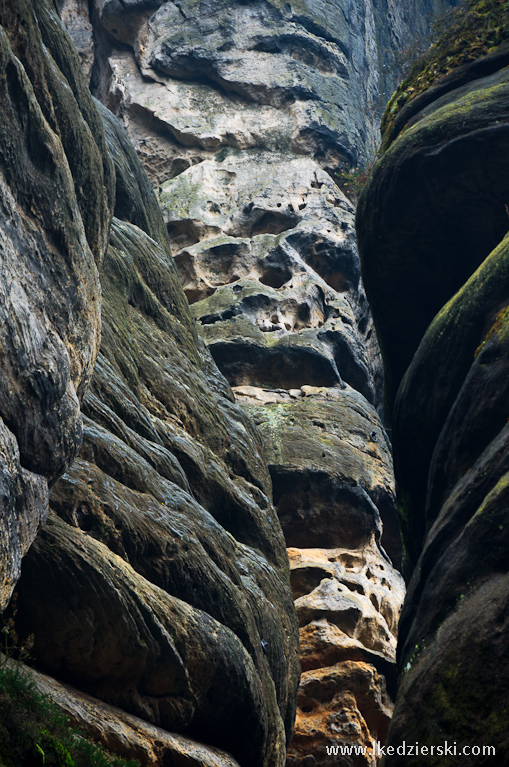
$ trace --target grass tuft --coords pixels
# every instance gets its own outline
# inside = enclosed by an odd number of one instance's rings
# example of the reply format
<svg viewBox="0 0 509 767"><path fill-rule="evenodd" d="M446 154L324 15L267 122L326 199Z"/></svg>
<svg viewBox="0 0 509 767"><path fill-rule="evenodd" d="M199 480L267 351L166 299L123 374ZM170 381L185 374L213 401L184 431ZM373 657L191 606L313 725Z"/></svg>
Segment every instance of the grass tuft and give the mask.
<svg viewBox="0 0 509 767"><path fill-rule="evenodd" d="M139 762L116 757L88 740L76 729L70 729L66 716L60 712L49 696L41 694L32 680L20 664L7 663L6 658L0 666L0 767L139 767Z"/></svg>

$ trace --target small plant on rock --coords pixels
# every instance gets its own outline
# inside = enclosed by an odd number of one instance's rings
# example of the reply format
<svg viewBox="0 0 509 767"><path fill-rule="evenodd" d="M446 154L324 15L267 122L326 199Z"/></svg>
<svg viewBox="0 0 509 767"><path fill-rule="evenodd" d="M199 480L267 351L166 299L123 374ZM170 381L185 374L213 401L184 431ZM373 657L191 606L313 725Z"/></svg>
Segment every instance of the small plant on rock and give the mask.
<svg viewBox="0 0 509 767"><path fill-rule="evenodd" d="M118 758L86 739L78 730L70 728L66 716L60 712L49 696L41 694L20 660L16 661L12 657L27 659L30 649L29 645L18 649L15 644L15 636L12 619L5 622L1 632L3 653L0 657L0 767L140 767L137 761Z"/></svg>
<svg viewBox="0 0 509 767"><path fill-rule="evenodd" d="M366 184L370 176L374 161L369 161L366 165L353 167L348 165L333 174L333 179L337 185L351 201L352 203L356 204L363 188Z"/></svg>

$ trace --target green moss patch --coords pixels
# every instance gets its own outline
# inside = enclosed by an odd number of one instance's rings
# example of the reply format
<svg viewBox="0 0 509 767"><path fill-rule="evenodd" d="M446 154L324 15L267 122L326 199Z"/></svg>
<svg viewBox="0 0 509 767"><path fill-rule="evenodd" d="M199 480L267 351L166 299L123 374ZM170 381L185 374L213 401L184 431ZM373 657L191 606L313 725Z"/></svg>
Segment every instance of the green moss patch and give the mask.
<svg viewBox="0 0 509 767"><path fill-rule="evenodd" d="M137 761L118 758L108 753L82 736L78 730L69 728L67 719L48 696L39 693L35 684L19 666L5 662L0 667L0 767L140 767Z"/></svg>
<svg viewBox="0 0 509 767"><path fill-rule="evenodd" d="M439 36L424 55L417 60L390 100L382 120L381 128L384 148L388 146L394 137L394 125L397 117L403 108L436 83L462 66L496 51L501 44L509 39L509 3L505 0L467 0L458 7L451 9L438 26Z"/></svg>
<svg viewBox="0 0 509 767"><path fill-rule="evenodd" d="M505 322L509 314L509 306L500 310L496 316L495 320L493 324L482 341L476 349L474 354L474 358L476 358L482 350L490 338L501 329Z"/></svg>

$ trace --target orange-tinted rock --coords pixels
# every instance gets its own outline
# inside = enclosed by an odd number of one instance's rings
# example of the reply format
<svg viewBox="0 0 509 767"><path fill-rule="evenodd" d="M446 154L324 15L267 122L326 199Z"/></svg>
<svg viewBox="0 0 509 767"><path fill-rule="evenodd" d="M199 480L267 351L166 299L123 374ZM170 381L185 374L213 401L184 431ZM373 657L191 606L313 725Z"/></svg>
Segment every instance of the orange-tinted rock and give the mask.
<svg viewBox="0 0 509 767"><path fill-rule="evenodd" d="M288 754L288 765L311 764L310 757L318 764L346 764L337 753L328 753L326 748L351 747L370 748L365 756L358 754L352 763L359 765L373 765L372 741L385 741L392 711L392 702L387 690L388 685L394 695L396 676L395 660L397 623L404 592L404 585L401 577L381 554L373 540L372 545L361 549L289 549L292 584L300 626L301 660L303 672L299 689L296 729Z"/></svg>
<svg viewBox="0 0 509 767"><path fill-rule="evenodd" d="M346 661L329 667L303 673L299 690L297 718L295 732L287 757L287 767L299 767L303 765L344 765L353 764L359 767L375 764L373 741L385 742L393 707L385 688L385 680L371 665L362 662ZM352 757L342 755L339 749L352 747ZM358 752L366 748L365 755Z"/></svg>
<svg viewBox="0 0 509 767"><path fill-rule="evenodd" d="M346 635L362 644L365 649L380 653L387 658L395 658L397 628L400 607L404 594L404 584L401 576L380 553L373 541L370 546L360 549L289 549L291 569L291 581L301 628L317 622L328 622L338 628Z"/></svg>

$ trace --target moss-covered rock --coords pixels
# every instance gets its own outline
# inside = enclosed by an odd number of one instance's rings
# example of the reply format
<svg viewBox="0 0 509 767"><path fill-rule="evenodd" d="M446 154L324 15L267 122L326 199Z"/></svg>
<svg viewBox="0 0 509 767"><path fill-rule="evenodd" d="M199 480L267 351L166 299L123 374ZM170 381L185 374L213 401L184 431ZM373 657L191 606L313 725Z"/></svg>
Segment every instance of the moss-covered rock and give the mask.
<svg viewBox="0 0 509 767"><path fill-rule="evenodd" d="M504 761L508 752L507 731L504 724L508 710L505 619L507 502L507 478L500 464L501 450L507 455L507 428L498 444L498 460L493 462L497 452L492 446L484 452L471 471L455 488L429 535L424 551L409 588L409 602L403 614L401 660L402 678L391 731L391 743L418 741L427 745L443 746L444 741L457 741L458 753L467 745L469 756L462 759L463 765L478 764L484 747L490 747L481 763L496 764ZM454 764L436 749L431 764L443 765ZM388 764L422 764L422 759L394 758ZM498 471L492 471L496 462Z"/></svg>
<svg viewBox="0 0 509 767"><path fill-rule="evenodd" d="M111 162L106 152L100 118L85 85L73 46L50 4L43 0L33 3L22 1L14 5L5 3L0 10L0 96L2 116L0 130L2 274L0 307L2 374L0 382L2 505L0 575L0 608L4 609L18 576L21 560L48 512L47 500L48 488L74 459L81 442L81 419L79 401L88 387L98 349L100 333L100 292L97 267L102 261L110 224L114 186Z"/></svg>
<svg viewBox="0 0 509 767"><path fill-rule="evenodd" d="M185 759L193 767L238 767L238 763L227 753L215 747L204 745L187 737L166 731L116 707L112 706L55 679L22 664L16 663L17 671L26 675L39 694L50 697L53 705L59 709L59 720L65 720L67 739L72 738L72 728L77 728L83 735L95 738L101 747L111 754L117 755L118 763L111 757L112 767L155 767L164 761ZM97 752L88 753L89 761L84 763L84 767L88 767ZM104 765L99 761L98 767L110 767L109 763ZM89 744L81 737L78 742L84 743Z"/></svg>
<svg viewBox="0 0 509 767"><path fill-rule="evenodd" d="M480 433L471 443L472 454L452 471L451 461L457 461L456 453L446 454L451 448L451 409L458 413L456 417L457 439L463 429L461 422L477 421L480 427L489 429L491 420L479 419L478 407L482 407L484 400L478 387L470 391L471 401L467 404L461 390L472 367L491 337L501 329L504 321L507 302L508 260L508 241L506 237L434 319L424 337L400 386L394 412L395 459L401 491L407 495L406 527L405 534L408 549L415 561L426 525L432 524L447 494L443 489L439 492L436 474L440 472L449 492L461 474L469 468L486 443L481 441ZM426 501L426 493L432 457L435 468L432 492ZM430 387L428 370L434 370L434 385ZM503 426L503 411L495 427L498 431ZM437 440L443 445L440 454L432 455L437 449ZM441 435L445 427L450 436ZM414 445L411 451L406 447L410 444ZM482 370L486 369L480 360Z"/></svg>
<svg viewBox="0 0 509 767"><path fill-rule="evenodd" d="M391 407L399 384L431 320L499 243L507 231L507 213L505 207L509 193L505 160L508 155L509 127L507 116L509 89L506 71L494 80L488 77L465 89L460 89L435 109L423 110L414 124L406 129L375 164L370 182L362 193L358 209L358 233L364 282L372 308L386 366L387 399Z"/></svg>
<svg viewBox="0 0 509 767"><path fill-rule="evenodd" d="M437 38L427 52L414 63L409 73L396 90L389 102L382 120L382 148L386 149L410 120L417 114L442 96L504 67L509 60L509 9L503 0L468 0L446 11L436 25Z"/></svg>
<svg viewBox="0 0 509 767"><path fill-rule="evenodd" d="M400 623L400 684L388 742L394 751L385 758L385 765L454 764L501 764L507 760L506 716L508 679L505 611L508 447L507 408L509 274L508 270L507 151L509 147L507 49L505 43L492 52L486 48L507 36L507 6L490 1L466 4L472 37L462 35L463 26L452 29L442 48L432 48L424 64L418 64L388 113L387 143L360 201L357 223L366 289L371 298L388 376L387 400L393 405L395 465L409 585ZM429 751L413 755L396 750L403 742L424 744Z"/></svg>
<svg viewBox="0 0 509 767"><path fill-rule="evenodd" d="M393 555L398 557L398 539L394 508L394 489L391 484L391 456L387 437L374 409L353 389L319 389L313 394L313 386L305 387L310 395L293 401L269 404L264 407L244 405L262 433L274 490L274 498L288 545L300 547L324 547L349 546L355 550L368 544L373 535L379 542L382 528L380 514L384 517L387 545Z"/></svg>
<svg viewBox="0 0 509 767"><path fill-rule="evenodd" d="M211 364L198 342L191 317L175 305L176 273L167 255L150 237L132 224L114 220L111 244L103 266L103 326L102 349L85 406L88 415L81 458L55 487L51 505L58 514L28 554L19 588L19 632L35 634L34 652L38 666L105 700L165 728L226 748L243 764L280 764L284 756L285 725L291 733L298 659L294 610L288 586L287 558L277 517L269 499L270 487L258 437L244 412L212 388L207 377Z"/></svg>

